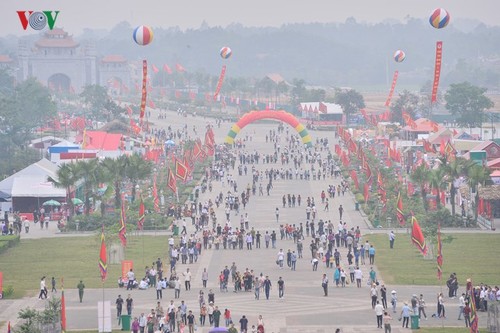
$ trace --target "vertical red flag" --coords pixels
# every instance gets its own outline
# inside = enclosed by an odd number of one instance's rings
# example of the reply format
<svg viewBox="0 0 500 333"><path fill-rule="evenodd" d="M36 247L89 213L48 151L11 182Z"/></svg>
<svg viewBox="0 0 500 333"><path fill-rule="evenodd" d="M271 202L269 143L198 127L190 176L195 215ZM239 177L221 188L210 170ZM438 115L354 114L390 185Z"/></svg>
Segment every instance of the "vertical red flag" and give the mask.
<svg viewBox="0 0 500 333"><path fill-rule="evenodd" d="M442 254L442 245L441 234L440 223L438 223L437 238L437 276L440 281L442 277L442 275L443 255Z"/></svg>
<svg viewBox="0 0 500 333"><path fill-rule="evenodd" d="M62 278L62 285L61 304L61 331L62 333L66 333L66 307L65 303L64 286L64 282Z"/></svg>
<svg viewBox="0 0 500 333"><path fill-rule="evenodd" d="M147 90L147 73L148 69L147 60L143 60L143 74L142 89L142 93L140 109L140 124L142 127L143 120L145 113L146 108Z"/></svg>
<svg viewBox="0 0 500 333"><path fill-rule="evenodd" d="M431 101L433 103L437 101L437 93L439 84L441 68L442 60L442 41L438 41L436 44L436 52L435 65L434 78L432 90Z"/></svg>
<svg viewBox="0 0 500 333"><path fill-rule="evenodd" d="M98 264L101 277L101 278L103 282L106 278L107 274L107 250L105 241L104 228L103 226L101 234L101 245L100 249L99 262Z"/></svg>
<svg viewBox="0 0 500 333"><path fill-rule="evenodd" d="M177 63L176 66L176 70L179 72L186 72L186 70L181 64Z"/></svg>
<svg viewBox="0 0 500 333"><path fill-rule="evenodd" d="M403 210L403 204L400 190L398 193L396 212L397 218L397 219L400 225L403 226L405 225L405 220Z"/></svg>
<svg viewBox="0 0 500 333"><path fill-rule="evenodd" d="M138 227L139 230L143 230L143 227L145 219L145 207L142 195L141 196L141 201L139 207Z"/></svg>
<svg viewBox="0 0 500 333"><path fill-rule="evenodd" d="M188 173L188 169L184 164L183 162L178 159L174 157L175 173L176 177L180 179L181 180L186 181L187 179Z"/></svg>
<svg viewBox="0 0 500 333"><path fill-rule="evenodd" d="M126 247L127 243L126 232L126 220L125 203L125 199L123 195L122 197L121 203L120 220L119 237L123 246Z"/></svg>
<svg viewBox="0 0 500 333"><path fill-rule="evenodd" d="M156 180L156 175L153 180L153 188L152 193L154 201L154 207L156 213L160 212L159 198L158 196Z"/></svg>
<svg viewBox="0 0 500 333"><path fill-rule="evenodd" d="M427 248L425 239L422 231L418 222L418 221L415 216L412 216L412 229L411 238L413 243L422 254L425 255L427 254Z"/></svg>
<svg viewBox="0 0 500 333"><path fill-rule="evenodd" d="M7 333L11 333L11 324L9 320L8 325L8 329Z"/></svg>
<svg viewBox="0 0 500 333"><path fill-rule="evenodd" d="M152 69L154 73L158 73L159 71L159 70L153 63L152 65Z"/></svg>
<svg viewBox="0 0 500 333"><path fill-rule="evenodd" d="M369 199L369 186L366 182L364 185L364 195L365 203L367 203Z"/></svg>
<svg viewBox="0 0 500 333"><path fill-rule="evenodd" d="M226 69L226 65L224 65L221 70L221 71L216 88L213 98L214 101L216 101L222 87L223 82L225 75Z"/></svg>
<svg viewBox="0 0 500 333"><path fill-rule="evenodd" d="M168 177L167 186L171 189L173 193L177 193L176 179L173 172L171 168L169 168L168 173Z"/></svg>
<svg viewBox="0 0 500 333"><path fill-rule="evenodd" d="M398 77L398 71L396 70L393 75L393 79L391 87L389 93L387 100L386 98L385 106L388 107L390 106L391 101L396 85Z"/></svg>
<svg viewBox="0 0 500 333"><path fill-rule="evenodd" d="M350 173L350 175L353 181L356 188L357 189L359 189L359 185L357 175L355 170L351 170Z"/></svg>
<svg viewBox="0 0 500 333"><path fill-rule="evenodd" d="M473 284L471 279L467 279L466 290L467 295L469 300L469 305L471 310L470 315L470 333L478 333L479 331L479 325L477 311L475 299L474 288Z"/></svg>
<svg viewBox="0 0 500 333"><path fill-rule="evenodd" d="M170 75L171 73L172 75L172 71L170 67L166 64L164 64L163 69L165 72L168 72L166 73Z"/></svg>

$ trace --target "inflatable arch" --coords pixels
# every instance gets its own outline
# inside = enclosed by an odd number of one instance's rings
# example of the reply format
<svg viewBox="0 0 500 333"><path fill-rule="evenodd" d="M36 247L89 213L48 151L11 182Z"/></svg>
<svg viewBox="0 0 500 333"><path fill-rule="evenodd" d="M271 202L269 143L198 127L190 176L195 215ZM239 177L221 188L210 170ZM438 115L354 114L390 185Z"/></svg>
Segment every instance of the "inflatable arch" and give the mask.
<svg viewBox="0 0 500 333"><path fill-rule="evenodd" d="M242 129L247 125L255 121L263 119L274 119L279 120L288 124L295 129L302 139L303 144L308 147L312 147L312 140L306 128L300 123L296 117L289 113L282 110L278 111L272 110L264 110L262 111L252 111L248 113L241 117L237 123L232 126L226 137L225 142L228 144L233 144L235 138Z"/></svg>

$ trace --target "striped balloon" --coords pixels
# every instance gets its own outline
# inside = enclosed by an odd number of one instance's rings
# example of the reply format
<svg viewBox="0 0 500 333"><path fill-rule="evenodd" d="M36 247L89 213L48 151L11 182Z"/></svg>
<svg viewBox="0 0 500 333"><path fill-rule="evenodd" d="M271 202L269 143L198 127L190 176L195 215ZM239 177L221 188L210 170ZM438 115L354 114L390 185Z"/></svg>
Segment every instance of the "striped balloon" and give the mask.
<svg viewBox="0 0 500 333"><path fill-rule="evenodd" d="M404 61L405 59L405 52L404 52L401 50L397 50L394 54L394 60L399 63Z"/></svg>
<svg viewBox="0 0 500 333"><path fill-rule="evenodd" d="M232 50L228 47L223 47L222 49L221 47L220 54L223 59L228 59L232 54Z"/></svg>
<svg viewBox="0 0 500 333"><path fill-rule="evenodd" d="M135 28L133 34L133 38L136 43L143 46L147 45L151 43L153 39L153 32L151 28L148 26L142 25Z"/></svg>
<svg viewBox="0 0 500 333"><path fill-rule="evenodd" d="M447 26L450 20L450 16L448 12L445 9L441 8L436 8L432 13L429 19L430 24L435 28L437 29L441 29Z"/></svg>

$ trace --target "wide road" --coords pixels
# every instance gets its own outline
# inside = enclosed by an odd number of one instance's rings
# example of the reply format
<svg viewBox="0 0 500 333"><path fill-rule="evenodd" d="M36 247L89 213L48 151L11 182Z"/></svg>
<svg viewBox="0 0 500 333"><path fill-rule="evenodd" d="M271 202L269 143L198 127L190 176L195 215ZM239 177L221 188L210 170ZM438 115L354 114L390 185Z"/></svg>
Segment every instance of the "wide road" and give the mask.
<svg viewBox="0 0 500 333"><path fill-rule="evenodd" d="M336 231L339 219L338 208L341 203L344 208L344 220L349 228L359 226L363 236L370 233L364 219L354 208L354 202L350 193L331 200L329 213L323 211L319 194L330 185L338 185L341 179L328 178L324 180L276 180L270 196L252 196L245 210L239 213L249 213L250 226L263 233L274 230L278 233L277 249L266 249L263 242L261 249L245 250L205 250L195 265L179 265L177 270L183 272L188 266L193 273L192 289L186 292L182 289L181 298L197 316L199 311L197 298L202 286L201 273L205 267L209 273L208 287L205 291L205 298L209 288L216 293L215 302L222 312L226 308L230 309L239 330L238 320L245 314L251 325L256 324L258 315L264 316L266 332L294 333L299 332L333 332L337 326L344 332L377 332L375 316L370 304L369 288L366 282L370 266L366 265L362 267L364 278L362 289L351 284L344 288L336 288L333 282L333 269L327 269L321 262L316 272L312 271L310 252L308 248L311 238L307 236L304 242L304 258L298 259L296 271L281 269L275 263L278 249L297 250L293 240L279 240L279 224L305 224L305 201L308 196L313 197L318 205L318 219L332 220ZM234 261L241 272L248 268L259 274L269 275L273 285L270 300L261 299L256 301L252 292L219 292L218 275L225 265L230 266ZM103 298L103 291L86 289L84 303L79 304L76 290L69 288L66 292L67 302L67 317L69 329L95 329L97 325L97 302ZM277 129L278 122L249 125L242 130L237 138L247 138L245 152L274 153L273 145L266 142L265 137L271 129ZM397 289L399 302L398 313L394 314L393 332L408 331L401 329L397 319L403 302L409 300L412 294L424 293L427 303L427 314L432 314L436 307L435 296L440 288L433 286L387 286L388 291ZM166 119L156 119L156 111L152 110L152 120L158 128L165 128L170 125L175 129L187 123L190 132L195 125L199 134L204 132L205 125L213 120L200 117L181 117L169 111ZM147 313L156 306L155 290L141 291L135 290L131 292L135 306L133 314ZM14 301L1 301L8 307L0 306L0 321L11 319L18 309L27 306L42 307L44 302L31 297ZM456 318L458 307L456 300L446 300L449 318L443 321L446 326L463 325ZM302 207L282 208L281 197L288 193L302 196ZM213 181L213 190L202 195L200 200L213 199L220 192L227 193L229 186ZM231 176L237 181L239 194L251 181L251 172L246 176L239 176L237 170L238 162ZM111 301L114 314L114 301L119 293L126 299L126 290L116 288L104 290L104 298ZM216 142L221 144L232 124L223 122L220 128L215 127ZM324 298L321 286L321 277L325 272L330 280L329 296ZM331 149L334 143L334 132L310 132L312 138L328 137ZM276 282L281 275L285 281L285 299L279 299ZM281 163L254 165L259 171L268 168L282 168ZM164 309L173 297L173 290L166 290L162 302ZM442 321L431 318L420 326L442 326ZM219 222L226 220L222 206L216 211ZM231 220L233 226L239 225L239 217L232 213ZM346 250L341 248L343 266L347 267ZM276 206L280 211L279 223L276 222L275 213ZM197 332L208 332L208 327L200 327ZM152 253L148 256L155 259L158 254ZM117 320L113 320L114 327L118 328ZM378 274L379 281L383 282L383 276ZM167 241L167 235L158 235ZM187 231L194 232L190 224ZM286 145L283 136L281 146ZM263 182L264 190L267 182L264 178ZM42 232L35 233L43 236Z"/></svg>

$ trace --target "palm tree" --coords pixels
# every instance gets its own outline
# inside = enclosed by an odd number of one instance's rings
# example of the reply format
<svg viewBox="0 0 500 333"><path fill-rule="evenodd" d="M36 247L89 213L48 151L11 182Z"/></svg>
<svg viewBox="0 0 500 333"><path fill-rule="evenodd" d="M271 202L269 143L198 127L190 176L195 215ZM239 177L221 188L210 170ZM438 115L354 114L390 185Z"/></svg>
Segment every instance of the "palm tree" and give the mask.
<svg viewBox="0 0 500 333"><path fill-rule="evenodd" d="M487 168L476 164L469 169L468 174L468 183L473 193L475 193L474 206L473 204L474 211L474 215L476 222L478 215L477 207L479 200L478 185L485 186L487 182L491 180L490 175L491 171Z"/></svg>
<svg viewBox="0 0 500 333"><path fill-rule="evenodd" d="M75 174L79 179L83 179L84 191L84 202L85 210L84 208L85 215L89 215L90 209L90 198L93 194L95 185L98 183L99 174L98 173L98 160L96 159L85 161L80 161L76 162L75 167Z"/></svg>
<svg viewBox="0 0 500 333"><path fill-rule="evenodd" d="M71 214L72 216L74 213L74 206L71 197L72 188L73 188L78 180L77 176L75 173L75 165L71 163L66 163L61 166L57 171L57 175L56 179L49 176L47 180L52 183L55 187L60 188L64 188L66 191L66 201L70 208Z"/></svg>
<svg viewBox="0 0 500 333"><path fill-rule="evenodd" d="M450 202L452 209L452 216L454 216L456 209L455 210L456 204L455 199L456 197L457 189L455 185L455 181L460 177L467 174L468 171L472 166L469 161L462 158L457 158L449 163L445 157L441 158L442 164L441 164L445 171L449 182L450 182Z"/></svg>
<svg viewBox="0 0 500 333"><path fill-rule="evenodd" d="M441 190L446 188L446 181L445 176L446 172L445 169L440 167L440 168L435 169L431 170L430 174L429 175L429 183L432 189L436 189L437 193L436 204L437 209L441 209L440 192Z"/></svg>
<svg viewBox="0 0 500 333"><path fill-rule="evenodd" d="M136 188L137 185L140 180L144 180L150 177L153 171L152 162L144 160L139 154L134 154L129 157L129 162L125 169L125 173L127 177L130 181L132 185L132 202L135 202Z"/></svg>
<svg viewBox="0 0 500 333"><path fill-rule="evenodd" d="M106 174L107 180L113 183L115 195L115 208L119 208L121 205L121 186L126 176L126 171L129 163L129 159L127 155L122 155L115 159L110 158L106 158L101 161L101 165Z"/></svg>
<svg viewBox="0 0 500 333"><path fill-rule="evenodd" d="M426 211L428 210L428 206L426 198L426 188L425 188L429 180L430 176L430 172L427 168L426 165L422 164L416 168L410 176L410 179L416 184L420 187L421 195L423 202L424 207Z"/></svg>

